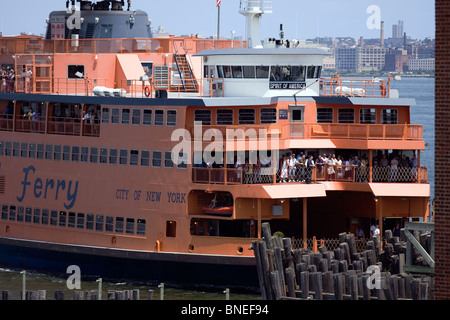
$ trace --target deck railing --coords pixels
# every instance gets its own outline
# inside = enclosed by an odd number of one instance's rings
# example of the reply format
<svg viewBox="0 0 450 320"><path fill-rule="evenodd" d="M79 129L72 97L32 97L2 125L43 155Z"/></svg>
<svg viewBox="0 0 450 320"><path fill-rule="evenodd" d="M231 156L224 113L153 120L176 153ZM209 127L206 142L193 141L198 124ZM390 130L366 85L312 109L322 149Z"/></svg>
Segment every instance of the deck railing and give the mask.
<svg viewBox="0 0 450 320"><path fill-rule="evenodd" d="M323 96L328 96L367 97L390 98L390 77L388 80L374 79L345 79L337 77L333 77L331 78L322 78L320 82L320 87L321 89L320 94Z"/></svg>
<svg viewBox="0 0 450 320"><path fill-rule="evenodd" d="M315 183L323 181L338 182L369 183L428 183L428 172L427 168L422 166L416 167L399 167L395 169L390 167L343 165L318 164L313 167L297 166L293 168L279 169L275 171L272 167L251 170L223 168L192 167L192 179L193 183L230 185L253 184L303 183Z"/></svg>

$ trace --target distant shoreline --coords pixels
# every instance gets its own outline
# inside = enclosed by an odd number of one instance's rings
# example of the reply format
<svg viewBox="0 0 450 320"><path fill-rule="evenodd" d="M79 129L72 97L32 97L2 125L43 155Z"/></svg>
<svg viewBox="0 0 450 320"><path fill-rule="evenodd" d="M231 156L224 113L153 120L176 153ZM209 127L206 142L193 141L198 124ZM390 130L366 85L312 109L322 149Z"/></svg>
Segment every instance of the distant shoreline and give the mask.
<svg viewBox="0 0 450 320"><path fill-rule="evenodd" d="M332 73L324 72L323 71L322 76L329 77L337 74L342 77L371 77L375 78L380 77L386 77L389 75L387 74L374 74L354 73L344 73L334 72ZM396 74L390 76L399 76L403 78L435 78L435 75L425 74Z"/></svg>

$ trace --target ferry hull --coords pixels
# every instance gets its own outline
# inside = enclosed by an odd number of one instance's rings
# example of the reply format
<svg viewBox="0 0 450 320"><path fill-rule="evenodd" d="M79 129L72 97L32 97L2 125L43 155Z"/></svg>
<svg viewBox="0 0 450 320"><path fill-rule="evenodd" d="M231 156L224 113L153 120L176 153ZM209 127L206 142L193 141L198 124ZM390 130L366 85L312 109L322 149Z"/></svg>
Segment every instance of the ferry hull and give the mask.
<svg viewBox="0 0 450 320"><path fill-rule="evenodd" d="M229 257L225 256L146 252L142 251L118 250L106 248L68 245L4 238L0 238L0 265L12 268L20 268L59 275L66 274L67 269L71 264L80 267L82 278L101 278L106 280L127 281L136 281L156 284L165 283L188 288L206 288L210 287L225 288L231 288L244 291L259 292L259 288L254 258L248 257Z"/></svg>

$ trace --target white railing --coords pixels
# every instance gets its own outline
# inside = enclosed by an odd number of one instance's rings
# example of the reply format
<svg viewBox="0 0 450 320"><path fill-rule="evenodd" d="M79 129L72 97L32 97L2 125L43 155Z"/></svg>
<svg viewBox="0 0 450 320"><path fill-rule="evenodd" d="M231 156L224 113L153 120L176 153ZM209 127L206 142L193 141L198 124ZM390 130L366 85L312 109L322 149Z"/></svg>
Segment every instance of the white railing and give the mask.
<svg viewBox="0 0 450 320"><path fill-rule="evenodd" d="M240 3L240 10L241 12L254 11L257 9L263 13L271 13L272 11L272 0L241 0Z"/></svg>

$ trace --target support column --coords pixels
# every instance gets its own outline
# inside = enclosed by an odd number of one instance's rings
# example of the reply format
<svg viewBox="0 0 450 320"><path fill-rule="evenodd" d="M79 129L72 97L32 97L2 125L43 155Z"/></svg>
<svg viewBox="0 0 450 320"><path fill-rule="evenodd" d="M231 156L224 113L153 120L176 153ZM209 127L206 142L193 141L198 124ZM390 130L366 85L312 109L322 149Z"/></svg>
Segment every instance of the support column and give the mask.
<svg viewBox="0 0 450 320"><path fill-rule="evenodd" d="M307 246L307 198L303 198L303 245L305 249Z"/></svg>
<svg viewBox="0 0 450 320"><path fill-rule="evenodd" d="M262 215L261 211L262 207L261 198L258 198L257 205L258 205L257 214L257 235L258 239L262 239L262 230L261 226L262 222Z"/></svg>
<svg viewBox="0 0 450 320"><path fill-rule="evenodd" d="M373 181L373 150L369 150L369 162L368 160L369 168L369 183L372 183Z"/></svg>

